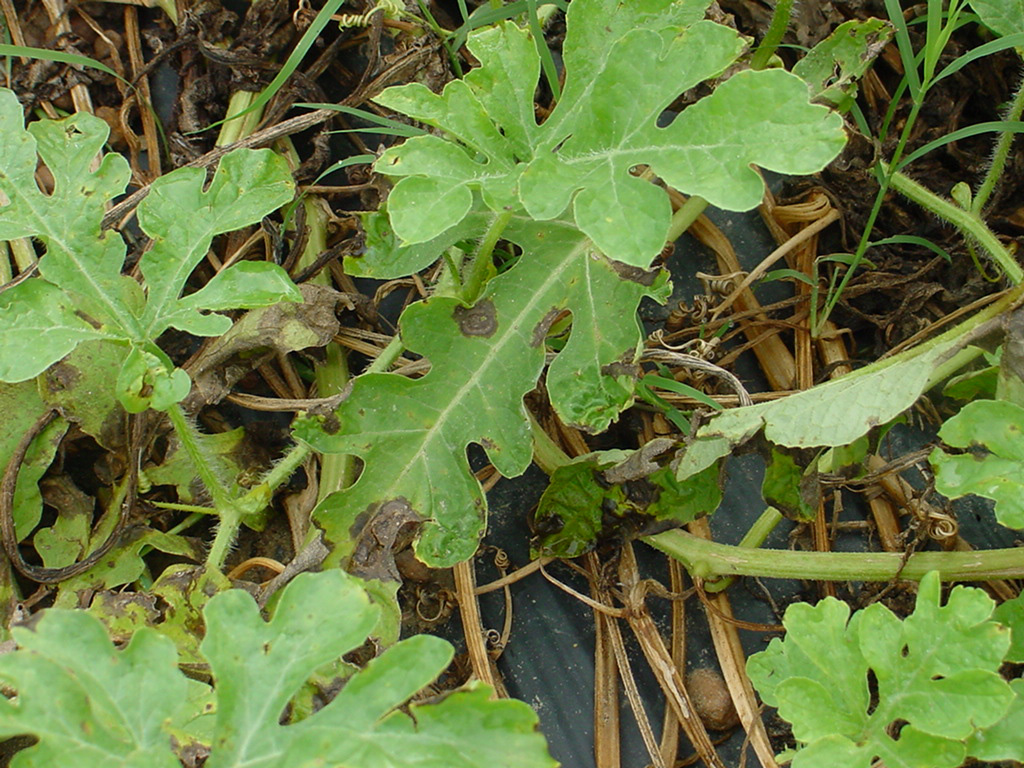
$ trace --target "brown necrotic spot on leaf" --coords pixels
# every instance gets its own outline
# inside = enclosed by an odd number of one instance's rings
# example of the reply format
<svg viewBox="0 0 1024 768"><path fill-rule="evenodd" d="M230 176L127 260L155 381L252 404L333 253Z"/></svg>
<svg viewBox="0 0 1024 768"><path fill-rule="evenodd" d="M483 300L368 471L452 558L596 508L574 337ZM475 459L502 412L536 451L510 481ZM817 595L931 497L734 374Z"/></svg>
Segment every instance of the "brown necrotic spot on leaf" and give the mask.
<svg viewBox="0 0 1024 768"><path fill-rule="evenodd" d="M535 348L541 346L552 326L562 313L559 309L553 308L547 312L534 328L531 336L530 347Z"/></svg>
<svg viewBox="0 0 1024 768"><path fill-rule="evenodd" d="M644 269L613 260L609 259L609 263L618 276L623 279L635 282L646 287L654 285L659 273L658 269L650 270Z"/></svg>
<svg viewBox="0 0 1024 768"><path fill-rule="evenodd" d="M358 533L356 543L348 570L358 577L383 581L401 581L394 559L394 555L400 531L407 525L418 524L423 518L412 507L406 498L400 497L372 505L358 517L367 521Z"/></svg>
<svg viewBox="0 0 1024 768"><path fill-rule="evenodd" d="M497 329L496 311L493 303L490 299L486 299L469 308L460 306L456 307L453 313L453 317L463 335L473 337L482 337L486 338L492 336Z"/></svg>
<svg viewBox="0 0 1024 768"><path fill-rule="evenodd" d="M625 376L637 379L642 375L642 367L631 361L634 355L633 350L629 350L623 357L624 358L605 365L601 367L601 373L608 376L615 377Z"/></svg>

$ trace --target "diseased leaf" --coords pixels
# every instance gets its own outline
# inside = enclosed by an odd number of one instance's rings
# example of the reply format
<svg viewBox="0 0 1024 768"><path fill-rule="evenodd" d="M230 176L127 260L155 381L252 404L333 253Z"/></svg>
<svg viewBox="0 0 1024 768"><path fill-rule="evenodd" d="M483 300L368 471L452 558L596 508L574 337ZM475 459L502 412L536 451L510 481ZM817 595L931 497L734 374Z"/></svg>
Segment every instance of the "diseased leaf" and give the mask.
<svg viewBox="0 0 1024 768"><path fill-rule="evenodd" d="M503 234L526 252L515 266L488 283L484 296L470 309L454 298L436 297L408 307L399 324L404 346L430 359L431 372L416 380L392 374L369 374L356 379L350 396L329 421L299 420L294 434L321 452L355 454L365 460L364 470L354 486L326 498L313 514L335 547L333 559L346 558L353 546L349 529L359 514L376 514L393 502L427 520L416 548L420 557L435 565L450 565L473 555L484 527L485 500L479 484L471 472L465 452L468 442L480 443L500 473L514 477L527 469L533 453L523 396L534 387L545 361L544 341L551 323L563 308L579 314L569 342L551 367L547 381L572 381L572 386L551 386L552 403L565 421L599 432L632 401L636 356L641 338L635 310L644 295L665 300L665 277L613 264L593 251L591 242L565 221L538 224L515 218ZM587 324L601 305L603 322Z"/></svg>
<svg viewBox="0 0 1024 768"><path fill-rule="evenodd" d="M795 64L792 71L808 83L812 99L823 99L834 104L842 104L852 99L858 93L855 81L862 77L894 35L894 29L891 23L877 18L870 18L863 20L855 19L842 23Z"/></svg>
<svg viewBox="0 0 1024 768"><path fill-rule="evenodd" d="M105 449L115 451L124 449L127 438L127 418L110 383L111 372L121 369L129 351L123 346L98 340L83 342L69 355L46 371L38 380L38 389L47 405L60 409L61 413L85 433L91 436Z"/></svg>
<svg viewBox="0 0 1024 768"><path fill-rule="evenodd" d="M417 244L437 237L460 222L471 209L476 191L491 210L524 208L534 219L547 220L561 215L571 203L575 223L608 257L644 268L663 247L671 213L667 196L653 184L630 173L632 167L644 164L678 190L703 197L723 209L749 210L761 200L764 184L751 164L785 173L809 173L823 168L845 143L840 117L808 102L806 85L797 77L781 70L739 73L685 111L667 128L658 127L656 120L680 93L726 70L747 44L733 29L701 19L706 2L577 0L568 10L565 48L566 84L556 109L539 127L534 119L533 94L541 66L529 33L508 21L471 35L467 45L481 65L437 95L418 83L385 90L375 101L443 130L449 140L433 135L414 137L383 153L374 168L399 179L389 198L390 219L401 240ZM622 211L630 211L630 226L622 226Z"/></svg>
<svg viewBox="0 0 1024 768"><path fill-rule="evenodd" d="M781 716L792 723L794 737L804 745L794 756L793 768L810 768L822 765L867 768L877 759L891 768L956 768L966 757L965 743L979 730L993 725L1006 715L1014 694L998 672L1009 644L1009 632L991 619L993 601L978 588L955 587L944 607L940 602L941 585L935 572L922 579L914 613L903 621L878 602L850 616L849 606L830 597L813 606L801 603L788 608L784 619L788 635L749 659L746 669L766 704L777 707ZM873 703L869 675L877 681L877 703Z"/></svg>
<svg viewBox="0 0 1024 768"><path fill-rule="evenodd" d="M995 500L995 517L1001 524L1011 528L1024 528L1024 412L1021 406L1002 400L978 400L968 404L956 415L944 423L938 434L945 443L954 448L966 449L965 453L954 455L937 448L928 456L935 473L936 490L952 499L972 494Z"/></svg>

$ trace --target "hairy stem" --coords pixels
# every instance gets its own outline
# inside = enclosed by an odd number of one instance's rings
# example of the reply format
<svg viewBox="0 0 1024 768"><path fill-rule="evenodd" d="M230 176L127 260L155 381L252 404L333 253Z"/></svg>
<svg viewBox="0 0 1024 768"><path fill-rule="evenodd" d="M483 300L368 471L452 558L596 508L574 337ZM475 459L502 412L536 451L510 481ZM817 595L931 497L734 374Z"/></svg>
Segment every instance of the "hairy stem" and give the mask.
<svg viewBox="0 0 1024 768"><path fill-rule="evenodd" d="M775 7L769 29L751 58L750 65L753 70L760 70L765 68L781 41L789 24L794 0L778 0Z"/></svg>
<svg viewBox="0 0 1024 768"><path fill-rule="evenodd" d="M464 284L463 299L470 304L474 303L481 294L491 267L493 250L513 215L513 210L505 210L495 216L480 243L479 248L470 268L470 272Z"/></svg>
<svg viewBox="0 0 1024 768"><path fill-rule="evenodd" d="M179 404L173 404L167 411L168 417L183 447L191 460L199 478L209 492L218 513L224 508L232 506L233 501L230 493L217 476L209 460L205 455L199 440L199 434L186 417Z"/></svg>
<svg viewBox="0 0 1024 768"><path fill-rule="evenodd" d="M981 184L976 192L972 205L972 211L978 215L984 207L1002 175L1015 134L1009 130L1000 133L994 149L992 161ZM1005 118L1007 122L1018 121L1024 111L1024 76L1019 81Z"/></svg>
<svg viewBox="0 0 1024 768"><path fill-rule="evenodd" d="M942 198L900 172L896 172L889 175L890 187L940 218L957 227L964 236L978 243L992 258L1013 284L1020 284L1024 279L1024 272L1004 246L975 212L964 210L953 203ZM882 162L883 169L888 173L888 167Z"/></svg>

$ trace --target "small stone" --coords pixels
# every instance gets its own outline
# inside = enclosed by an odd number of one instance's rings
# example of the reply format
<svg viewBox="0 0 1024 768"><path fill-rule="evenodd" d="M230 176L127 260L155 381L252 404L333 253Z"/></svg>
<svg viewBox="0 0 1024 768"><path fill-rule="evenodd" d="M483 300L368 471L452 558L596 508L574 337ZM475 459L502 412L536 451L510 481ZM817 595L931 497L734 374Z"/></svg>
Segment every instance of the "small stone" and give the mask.
<svg viewBox="0 0 1024 768"><path fill-rule="evenodd" d="M710 668L697 668L686 675L686 686L697 713L704 725L711 730L722 731L736 727L740 722L726 683L718 671Z"/></svg>

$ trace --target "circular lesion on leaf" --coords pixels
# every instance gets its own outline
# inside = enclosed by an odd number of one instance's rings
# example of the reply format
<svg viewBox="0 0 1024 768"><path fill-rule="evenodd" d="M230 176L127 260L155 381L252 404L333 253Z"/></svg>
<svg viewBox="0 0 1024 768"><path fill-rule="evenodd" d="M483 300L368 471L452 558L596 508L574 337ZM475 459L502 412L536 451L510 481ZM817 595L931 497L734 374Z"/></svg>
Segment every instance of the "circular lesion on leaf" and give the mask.
<svg viewBox="0 0 1024 768"><path fill-rule="evenodd" d="M453 312L453 318L463 335L471 337L482 337L486 338L492 336L497 329L498 325L494 303L489 299L484 299L472 307L457 306Z"/></svg>

